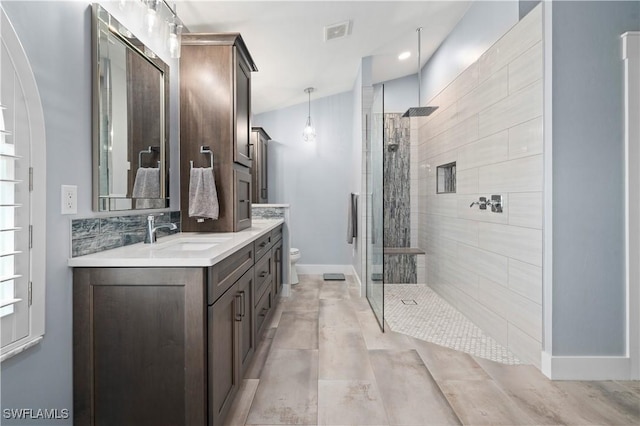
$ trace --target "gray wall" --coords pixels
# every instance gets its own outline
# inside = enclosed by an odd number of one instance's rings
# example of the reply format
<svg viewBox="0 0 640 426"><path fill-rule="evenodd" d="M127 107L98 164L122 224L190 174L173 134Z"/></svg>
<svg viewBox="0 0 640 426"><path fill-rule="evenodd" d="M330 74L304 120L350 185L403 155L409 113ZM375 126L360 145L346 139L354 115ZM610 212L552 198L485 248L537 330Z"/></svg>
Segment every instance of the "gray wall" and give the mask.
<svg viewBox="0 0 640 426"><path fill-rule="evenodd" d="M302 257L299 264L352 265L352 247L346 243L347 211L350 192L354 190L350 183L354 180L351 168L353 161L353 92L339 94L314 100L312 94L311 115L317 134L315 143L305 143L302 139L302 131L308 112L307 102L286 108L257 115L253 119L253 125L263 127L273 139L269 144L269 203L287 203L291 205L291 218L290 231L292 247L300 248Z"/></svg>
<svg viewBox="0 0 640 426"><path fill-rule="evenodd" d="M623 69L620 34L630 30L640 30L640 2L553 2L553 58L553 269L553 355L622 355L625 350L624 218Z"/></svg>
<svg viewBox="0 0 640 426"><path fill-rule="evenodd" d="M408 108L418 106L418 81L417 74L411 75L396 79L383 82L385 88L384 97L384 107L385 113L404 113Z"/></svg>
<svg viewBox="0 0 640 426"><path fill-rule="evenodd" d="M47 168L46 333L41 343L1 364L2 408L72 408L72 269L66 266L70 244L70 217L60 215L60 184L78 185L78 217L97 216L91 210L91 55L90 6L88 2L14 2L2 1L2 5L13 24L26 52L34 72L43 105L46 130ZM172 128L172 169L177 171L177 136L180 129ZM177 78L172 85L172 117L177 118ZM64 420L47 420L47 424L72 424L72 419ZM178 196L176 183L172 181L172 192L177 207ZM13 422L3 419L1 424L30 424L24 421ZM178 69L172 67L172 76L177 77ZM33 424L43 425L43 421L34 420Z"/></svg>
<svg viewBox="0 0 640 426"><path fill-rule="evenodd" d="M424 105L451 82L463 71L474 62L510 28L518 22L519 16L519 5L517 1L475 1L470 7L466 13L451 33L439 47L422 69L421 103Z"/></svg>

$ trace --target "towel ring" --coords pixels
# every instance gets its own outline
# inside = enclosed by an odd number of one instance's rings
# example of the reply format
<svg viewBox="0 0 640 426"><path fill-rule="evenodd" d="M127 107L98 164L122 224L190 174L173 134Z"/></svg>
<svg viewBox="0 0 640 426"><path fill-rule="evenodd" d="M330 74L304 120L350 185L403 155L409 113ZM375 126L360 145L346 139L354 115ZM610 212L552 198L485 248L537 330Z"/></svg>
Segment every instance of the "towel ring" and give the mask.
<svg viewBox="0 0 640 426"><path fill-rule="evenodd" d="M138 168L142 167L142 155L145 154L151 154L155 152L156 150L156 148L151 146L147 146L149 147L145 150L141 150L138 155ZM158 166L160 163L160 161L158 161Z"/></svg>
<svg viewBox="0 0 640 426"><path fill-rule="evenodd" d="M214 162L214 155L212 151L210 150L209 146L201 146L200 149L200 153L207 154L211 155L210 156L210 161L211 167L213 170ZM190 162L190 167L193 168L193 165L194 163L192 159Z"/></svg>

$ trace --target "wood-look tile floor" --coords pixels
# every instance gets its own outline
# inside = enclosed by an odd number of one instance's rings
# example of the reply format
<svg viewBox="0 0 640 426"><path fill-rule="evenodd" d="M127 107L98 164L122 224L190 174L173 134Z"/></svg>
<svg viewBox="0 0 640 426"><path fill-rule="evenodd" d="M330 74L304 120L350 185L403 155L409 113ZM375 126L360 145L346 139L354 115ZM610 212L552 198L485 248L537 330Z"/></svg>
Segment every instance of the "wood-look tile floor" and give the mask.
<svg viewBox="0 0 640 426"><path fill-rule="evenodd" d="M252 364L248 369L227 419L229 425L275 425L290 424L313 425L513 425L640 425L640 382L553 382L545 378L535 367L527 365L509 366L478 358L391 331L381 332L366 299L358 297L358 287L349 276L347 282L324 282L321 276L300 276L300 284L293 287L291 297L281 299L257 348Z"/></svg>

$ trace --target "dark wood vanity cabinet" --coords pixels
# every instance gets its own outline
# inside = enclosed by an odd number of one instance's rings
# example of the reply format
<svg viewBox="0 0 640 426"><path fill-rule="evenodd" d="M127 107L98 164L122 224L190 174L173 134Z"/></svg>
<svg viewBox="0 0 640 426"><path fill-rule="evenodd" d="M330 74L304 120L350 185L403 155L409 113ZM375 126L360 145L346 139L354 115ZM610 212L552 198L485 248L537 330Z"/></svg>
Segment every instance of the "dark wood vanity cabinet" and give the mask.
<svg viewBox="0 0 640 426"><path fill-rule="evenodd" d="M257 337L264 328L275 302L273 279L278 280L277 263L273 263L274 241L282 232L282 226L246 245L211 267L159 268L75 268L73 276L73 311L74 425L222 425L256 349Z"/></svg>
<svg viewBox="0 0 640 426"><path fill-rule="evenodd" d="M180 67L180 124L181 134L180 149L182 230L189 232L236 232L251 226L251 181L250 168L252 164L251 133L250 119L251 113L251 72L258 70L239 33L189 33L182 36ZM195 167L209 167L209 155L200 153L200 146L208 146L214 154L214 174L220 209L218 220L207 219L201 222L188 216L190 167L192 160Z"/></svg>
<svg viewBox="0 0 640 426"><path fill-rule="evenodd" d="M253 147L252 180L252 185L253 189L252 196L252 202L258 204L268 203L268 141L272 139L262 127L252 127L251 142Z"/></svg>

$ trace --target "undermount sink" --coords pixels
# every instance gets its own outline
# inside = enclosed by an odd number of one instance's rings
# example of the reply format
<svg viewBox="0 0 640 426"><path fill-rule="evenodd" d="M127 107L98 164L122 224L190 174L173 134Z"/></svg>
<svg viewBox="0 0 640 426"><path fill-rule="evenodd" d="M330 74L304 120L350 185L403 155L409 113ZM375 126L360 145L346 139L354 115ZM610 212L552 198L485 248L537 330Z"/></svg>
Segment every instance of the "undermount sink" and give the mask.
<svg viewBox="0 0 640 426"><path fill-rule="evenodd" d="M155 250L178 251L202 251L210 249L231 239L227 237L214 237L212 238L202 238L182 239L178 239L159 244L154 247Z"/></svg>

